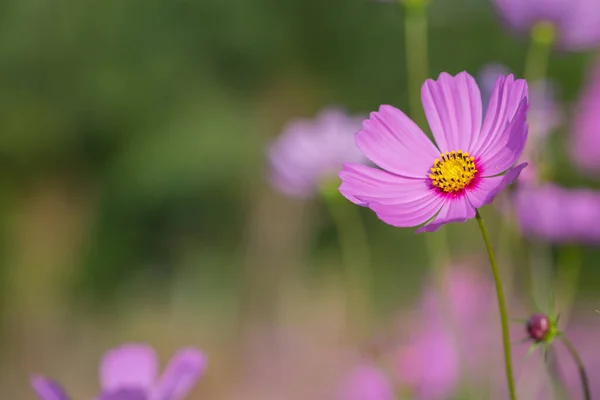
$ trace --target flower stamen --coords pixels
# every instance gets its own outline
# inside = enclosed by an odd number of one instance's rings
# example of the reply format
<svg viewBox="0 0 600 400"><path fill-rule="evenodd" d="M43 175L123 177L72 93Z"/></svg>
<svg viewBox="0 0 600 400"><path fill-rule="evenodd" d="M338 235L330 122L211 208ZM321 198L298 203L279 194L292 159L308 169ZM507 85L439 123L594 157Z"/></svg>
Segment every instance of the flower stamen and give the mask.
<svg viewBox="0 0 600 400"><path fill-rule="evenodd" d="M449 152L442 153L438 159L435 159L433 166L430 170L429 178L431 179L433 185L446 193L454 193L462 191L467 186L471 183L478 171L475 164L474 157L470 156L469 153L458 150Z"/></svg>

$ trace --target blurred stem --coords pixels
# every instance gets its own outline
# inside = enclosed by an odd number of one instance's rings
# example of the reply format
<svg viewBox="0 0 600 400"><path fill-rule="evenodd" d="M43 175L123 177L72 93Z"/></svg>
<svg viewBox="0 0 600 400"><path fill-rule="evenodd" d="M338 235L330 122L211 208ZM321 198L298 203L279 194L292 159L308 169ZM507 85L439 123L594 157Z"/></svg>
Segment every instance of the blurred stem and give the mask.
<svg viewBox="0 0 600 400"><path fill-rule="evenodd" d="M568 245L561 248L558 255L555 285L557 291L560 295L561 303L560 307L561 311L561 321L566 324L568 319L569 314L574 302L576 293L578 287L581 268L581 255L580 248L575 245Z"/></svg>
<svg viewBox="0 0 600 400"><path fill-rule="evenodd" d="M347 308L348 318L357 324L352 326L368 330L370 314L372 307L371 288L372 282L369 251L366 231L358 207L350 202L342 201L340 193L324 193L323 197L331 217L336 227L340 250L348 299Z"/></svg>
<svg viewBox="0 0 600 400"><path fill-rule="evenodd" d="M530 46L526 58L524 73L525 79L530 83L546 78L548 63L554 42L555 38L555 32L552 24L545 22L541 22L533 26L531 33L531 37Z"/></svg>
<svg viewBox="0 0 600 400"><path fill-rule="evenodd" d="M407 80L410 112L411 118L427 133L427 123L421 102L421 86L427 78L429 73L428 42L427 1L419 0L401 0L405 13L405 39ZM436 276L441 276L443 271L437 270L450 261L450 252L448 246L448 238L445 229L424 236L428 255ZM443 285L441 277L438 281Z"/></svg>
<svg viewBox="0 0 600 400"><path fill-rule="evenodd" d="M420 99L421 86L427 78L429 73L428 50L428 37L427 6L425 3L416 1L408 1L403 2L405 13L405 40L407 80L410 113L412 118L422 129L426 130L427 123Z"/></svg>
<svg viewBox="0 0 600 400"><path fill-rule="evenodd" d="M503 291L502 285L495 257L493 251L488 233L478 209L476 211L476 218L484 240L488 254L494 278L496 289L501 320L504 353L506 374L511 400L516 400L516 394L512 366L510 340L508 325L508 318Z"/></svg>
<svg viewBox="0 0 600 400"><path fill-rule="evenodd" d="M580 377L581 382L585 400L591 400L588 377L584 365L580 356L578 352L572 343L563 333L558 335L569 351L575 362L577 366Z"/></svg>

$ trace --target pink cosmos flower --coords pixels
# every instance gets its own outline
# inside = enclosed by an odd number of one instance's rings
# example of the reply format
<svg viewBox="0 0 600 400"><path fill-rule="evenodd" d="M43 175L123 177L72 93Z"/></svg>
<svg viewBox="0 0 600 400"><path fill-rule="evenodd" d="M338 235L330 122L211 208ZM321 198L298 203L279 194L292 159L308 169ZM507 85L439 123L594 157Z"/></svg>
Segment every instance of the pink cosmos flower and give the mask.
<svg viewBox="0 0 600 400"><path fill-rule="evenodd" d="M561 48L569 50L583 50L593 47L600 42L600 3L596 0L495 0L494 3L506 24L520 34L528 34L537 23L550 23L556 31L557 37L557 43Z"/></svg>
<svg viewBox="0 0 600 400"><path fill-rule="evenodd" d="M389 105L384 105L363 122L363 129L356 134L356 142L363 154L382 169L346 162L338 176L343 180L339 190L348 199L356 204L371 208L383 222L399 227L413 227L429 222L416 231L435 231L445 224L453 222L463 222L475 216L475 210L491 202L501 190L516 179L526 164L512 167L522 154L527 138L527 83L523 80L515 80L513 76L499 77L493 90L487 111L482 123L482 102L479 89L473 77L464 71L455 76L442 72L437 81L427 80L422 87L422 100L426 116L438 146L432 143L418 126L401 111Z"/></svg>
<svg viewBox="0 0 600 400"><path fill-rule="evenodd" d="M103 358L100 368L101 393L95 400L181 400L187 395L206 368L206 358L201 352L192 348L182 349L174 355L161 377L157 379L158 362L156 354L151 347L141 344L128 344L109 351ZM69 398L60 385L54 381L40 376L34 376L30 381L40 400L68 400Z"/></svg>
<svg viewBox="0 0 600 400"><path fill-rule="evenodd" d="M488 350L499 343L491 341L487 326L498 319L493 296L493 284L473 268L455 264L447 272L444 282L445 293L441 293L438 286L432 283L427 286L418 306L416 318L411 318L409 337L402 344L396 354L396 363L398 380L413 393L415 399L424 400L444 400L450 398L456 392L460 376L468 376L472 383L479 383L485 379L482 373L487 362Z"/></svg>
<svg viewBox="0 0 600 400"><path fill-rule="evenodd" d="M514 193L514 205L518 222L523 234L528 237L533 237L555 243L600 243L600 227L597 222L600 218L600 192L589 189L565 189L553 184L546 184L539 186L529 185L525 187L521 187Z"/></svg>
<svg viewBox="0 0 600 400"><path fill-rule="evenodd" d="M370 365L366 364L358 367L348 375L342 385L339 397L339 400L394 400L395 398L393 387L388 378L378 369Z"/></svg>
<svg viewBox="0 0 600 400"><path fill-rule="evenodd" d="M270 146L268 152L270 167L270 182L277 189L288 196L305 198L314 195L319 189L319 185L324 181L335 177L343 162L367 163L367 161L354 142L354 134L360 129L362 118L349 116L346 112L338 108L328 108L321 112L314 120L300 119L292 121L285 127L283 133Z"/></svg>

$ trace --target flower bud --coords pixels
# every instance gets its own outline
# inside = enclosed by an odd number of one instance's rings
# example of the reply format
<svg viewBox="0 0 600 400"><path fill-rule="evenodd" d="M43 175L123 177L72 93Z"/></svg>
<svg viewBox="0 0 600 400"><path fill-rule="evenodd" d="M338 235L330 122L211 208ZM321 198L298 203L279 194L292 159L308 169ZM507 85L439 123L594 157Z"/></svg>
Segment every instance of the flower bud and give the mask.
<svg viewBox="0 0 600 400"><path fill-rule="evenodd" d="M536 342L541 342L547 340L551 332L552 328L552 323L548 316L542 313L538 313L531 316L528 320L526 326L527 332L530 338Z"/></svg>

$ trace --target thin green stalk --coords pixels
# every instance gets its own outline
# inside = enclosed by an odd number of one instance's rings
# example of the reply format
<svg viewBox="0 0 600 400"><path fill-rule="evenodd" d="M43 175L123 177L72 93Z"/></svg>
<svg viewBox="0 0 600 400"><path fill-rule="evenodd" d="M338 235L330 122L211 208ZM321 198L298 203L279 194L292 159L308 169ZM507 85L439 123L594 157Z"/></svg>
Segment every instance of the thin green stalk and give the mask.
<svg viewBox="0 0 600 400"><path fill-rule="evenodd" d="M511 400L516 400L516 394L512 366L510 339L508 325L508 318L503 291L502 284L490 239L482 218L478 210L476 210L476 218L484 240L489 257L496 288L498 302L501 319L505 365L507 381Z"/></svg>
<svg viewBox="0 0 600 400"><path fill-rule="evenodd" d="M409 109L412 119L424 130L427 125L425 115L421 103L420 96L421 86L428 77L429 71L428 48L428 35L427 4L422 1L414 0L412 1L403 1L405 20L405 55L407 75L407 81L409 101Z"/></svg>
<svg viewBox="0 0 600 400"><path fill-rule="evenodd" d="M591 393L590 393L588 377L586 372L585 367L580 356L578 352L572 343L563 333L558 335L561 340L565 345L569 351L575 362L577 366L580 377L581 382L585 400L591 400Z"/></svg>
<svg viewBox="0 0 600 400"><path fill-rule="evenodd" d="M370 258L366 231L358 207L348 202L339 201L339 193L335 195L329 194L323 196L331 217L336 227L346 286L346 292L348 296L348 318L357 324L352 328L364 330L369 326L369 318L372 304L371 291L372 280L370 266Z"/></svg>
<svg viewBox="0 0 600 400"><path fill-rule="evenodd" d="M546 78L548 63L554 42L555 38L555 33L554 28L550 23L542 22L537 24L532 28L530 45L526 59L524 73L524 77L531 83Z"/></svg>

